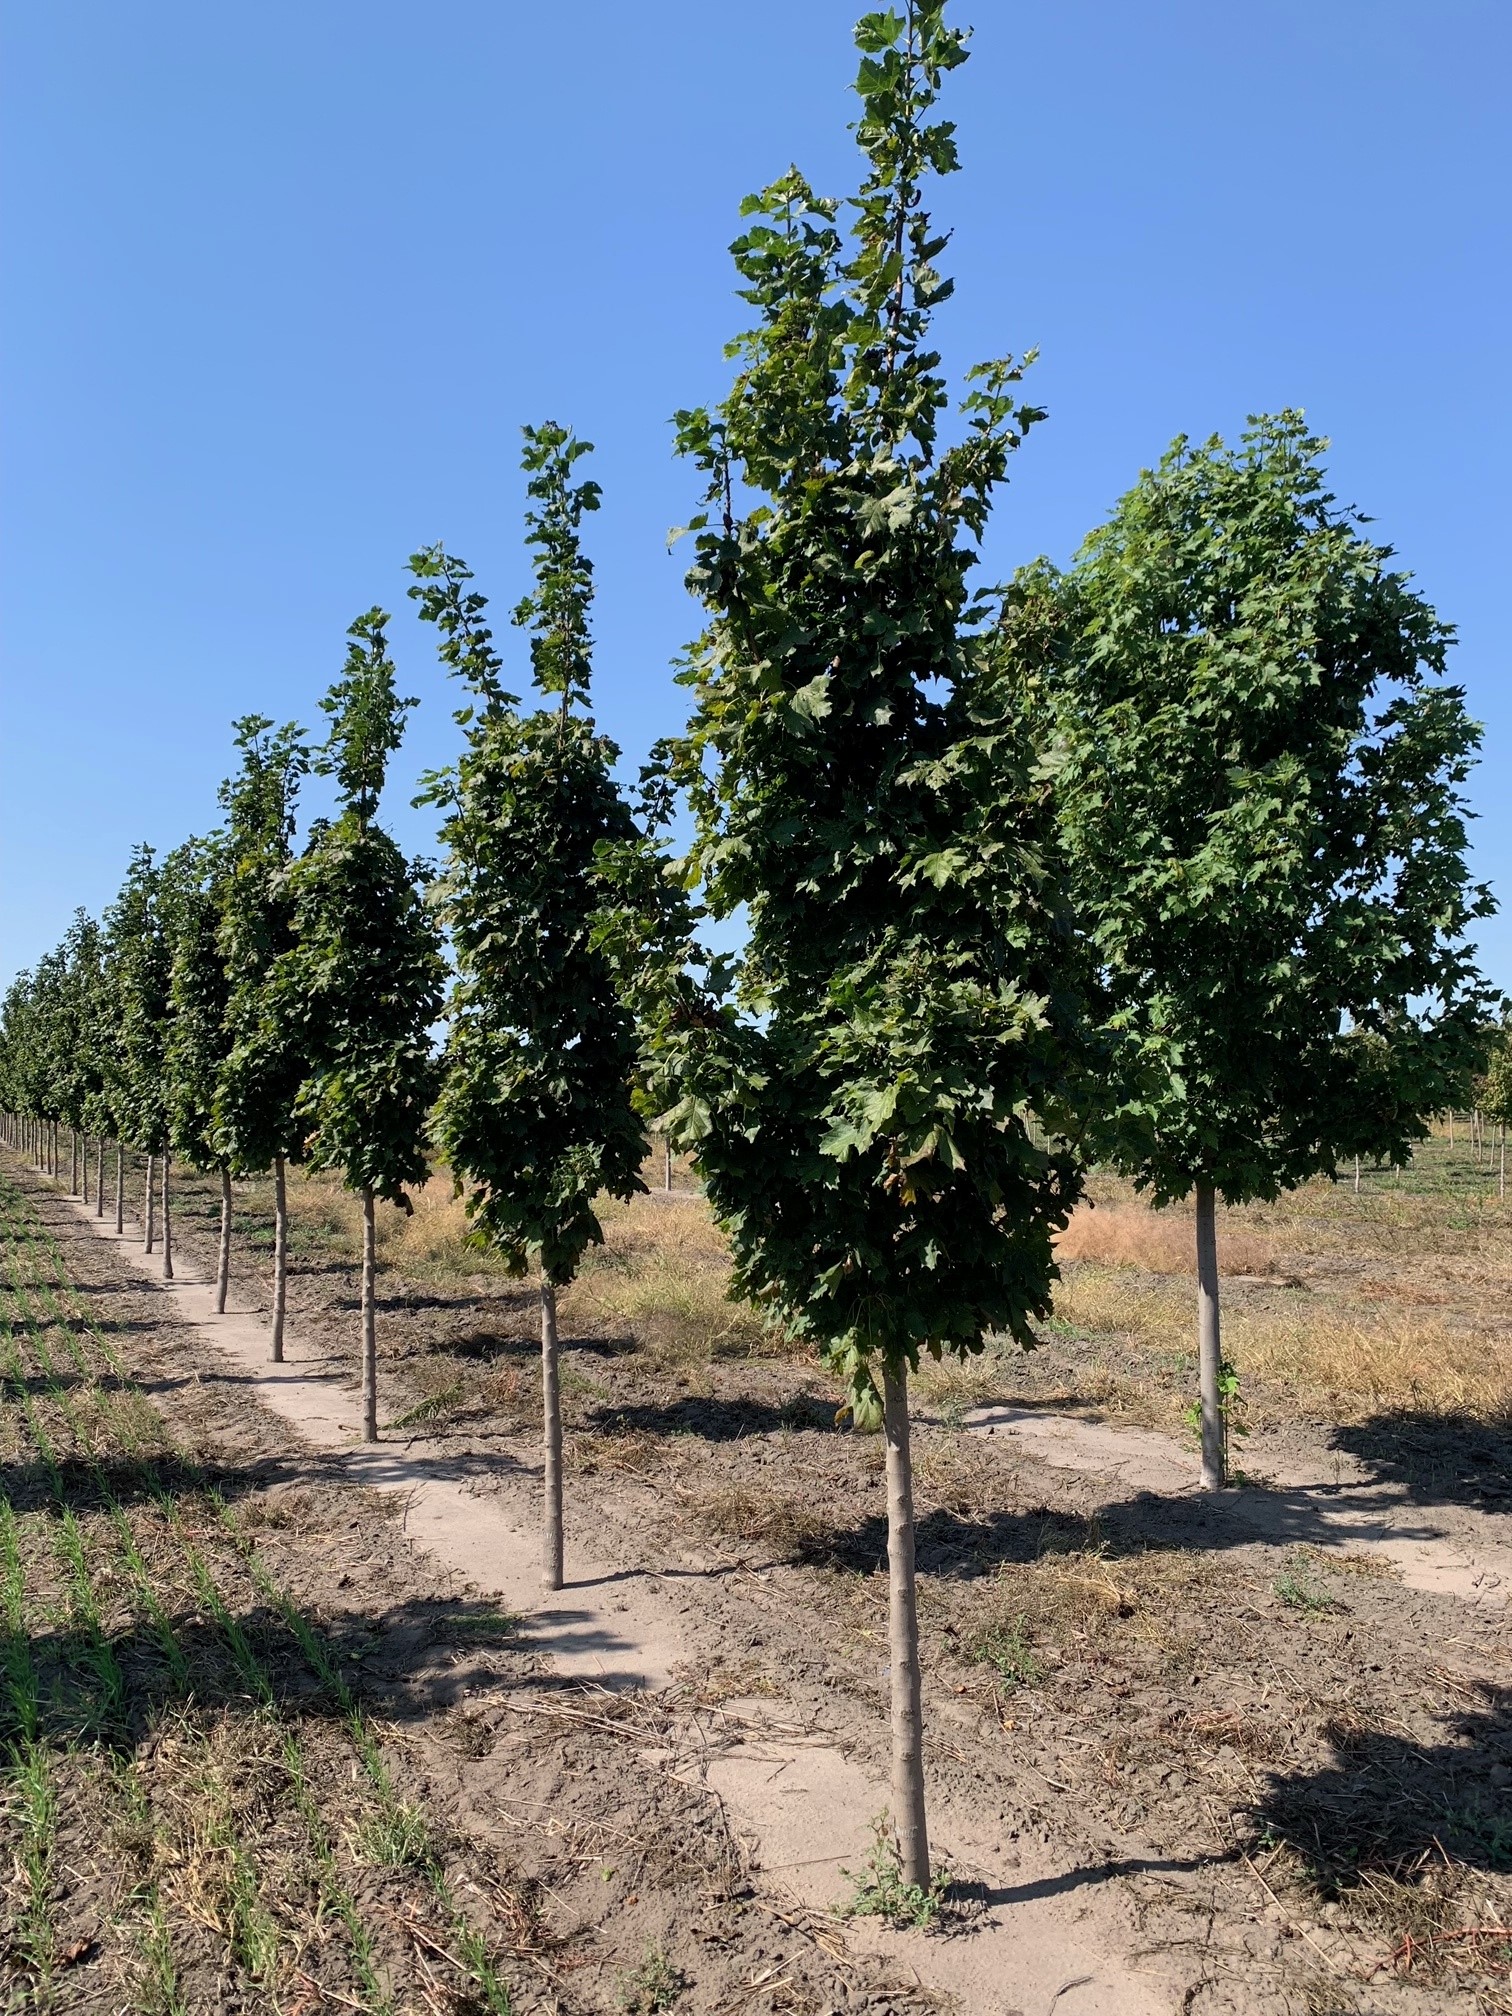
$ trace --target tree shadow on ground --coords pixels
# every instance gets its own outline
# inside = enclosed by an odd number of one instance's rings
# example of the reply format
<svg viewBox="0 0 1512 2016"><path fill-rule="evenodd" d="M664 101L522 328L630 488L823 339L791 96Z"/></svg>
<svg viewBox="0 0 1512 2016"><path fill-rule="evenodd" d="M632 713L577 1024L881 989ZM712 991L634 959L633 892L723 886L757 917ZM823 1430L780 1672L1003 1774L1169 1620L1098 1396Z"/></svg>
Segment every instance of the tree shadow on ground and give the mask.
<svg viewBox="0 0 1512 2016"><path fill-rule="evenodd" d="M1260 1544L1282 1549L1308 1546L1326 1555L1358 1548L1363 1536L1360 1526L1340 1522L1340 1515L1366 1510L1380 1519L1380 1502L1345 1490L1320 1494L1299 1490L1234 1493L1211 1497L1165 1496L1149 1492L1099 1506L1094 1517L1037 1507L1024 1510L993 1509L970 1515L939 1507L923 1513L916 1522L916 1562L921 1575L974 1577L1003 1565L1033 1562L1049 1552L1074 1550L1094 1544L1110 1561L1157 1552L1211 1553ZM870 1572L886 1567L887 1519L879 1513L806 1539L799 1558ZM1432 1524L1392 1522L1394 1540L1429 1540L1439 1536Z"/></svg>
<svg viewBox="0 0 1512 2016"><path fill-rule="evenodd" d="M529 1332L508 1334L493 1330L479 1330L459 1339L438 1341L429 1347L430 1354L439 1357L450 1357L486 1366L505 1360L536 1361L541 1355L540 1337ZM590 1336L562 1335L561 1346L564 1353L600 1358L616 1358L634 1355L641 1348L632 1336Z"/></svg>
<svg viewBox="0 0 1512 2016"><path fill-rule="evenodd" d="M790 1431L838 1432L834 1405L813 1394L800 1393L782 1403L736 1398L690 1396L659 1405L604 1405L590 1412L585 1425L592 1430L620 1433L638 1431L661 1436L694 1435L713 1442L732 1441Z"/></svg>
<svg viewBox="0 0 1512 2016"><path fill-rule="evenodd" d="M1512 1689L1469 1682L1477 1704L1448 1718L1443 1742L1426 1744L1344 1712L1323 1727L1334 1761L1319 1771L1271 1775L1268 1789L1253 1811L1256 1821L1272 1838L1285 1840L1301 1855L1318 1887L1333 1895L1356 1887L1372 1872L1410 1883L1433 1864L1457 1863L1480 1871L1512 1872Z"/></svg>
<svg viewBox="0 0 1512 2016"><path fill-rule="evenodd" d="M1331 1444L1369 1466L1378 1482L1396 1484L1412 1503L1512 1509L1512 1422L1503 1427L1467 1413L1397 1409L1333 1429Z"/></svg>

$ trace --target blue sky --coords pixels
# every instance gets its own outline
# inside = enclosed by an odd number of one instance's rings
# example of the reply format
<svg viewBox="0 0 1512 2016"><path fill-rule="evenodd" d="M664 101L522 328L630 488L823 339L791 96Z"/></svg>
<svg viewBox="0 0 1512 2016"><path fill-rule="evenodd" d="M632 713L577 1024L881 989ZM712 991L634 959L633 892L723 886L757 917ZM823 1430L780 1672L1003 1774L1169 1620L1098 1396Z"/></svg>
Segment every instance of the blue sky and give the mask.
<svg viewBox="0 0 1512 2016"><path fill-rule="evenodd" d="M420 848L429 829L406 805L414 775L453 753L452 699L403 594L406 554L437 537L468 559L503 614L524 585L518 425L553 416L594 440L606 507L589 526L599 577L597 711L632 760L683 719L668 663L698 626L664 533L693 509L695 475L671 459L669 414L722 390L721 344L741 323L726 253L740 197L796 159L822 188L849 189L853 0L658 0L650 6L559 0L549 9L471 0L426 10L379 0L5 1L0 106L5 278L0 314L0 979L56 942L74 905L108 903L136 839L167 847L212 823L236 714L315 720L351 618L377 600L390 608L406 689L421 696L388 800L395 829ZM1237 432L1248 412L1298 404L1331 440L1334 489L1368 511L1462 640L1454 667L1487 734L1474 794L1477 869L1512 890L1512 705L1507 692L1509 67L1512 13L1505 0L1058 1L1054 8L959 0L955 18L975 23L974 58L948 87L966 169L939 192L958 292L939 330L951 366L1038 344L1033 390L1051 416L1022 452L990 537L993 574L1044 551L1061 560L1175 433ZM1512 988L1512 915L1482 931L1486 969Z"/></svg>

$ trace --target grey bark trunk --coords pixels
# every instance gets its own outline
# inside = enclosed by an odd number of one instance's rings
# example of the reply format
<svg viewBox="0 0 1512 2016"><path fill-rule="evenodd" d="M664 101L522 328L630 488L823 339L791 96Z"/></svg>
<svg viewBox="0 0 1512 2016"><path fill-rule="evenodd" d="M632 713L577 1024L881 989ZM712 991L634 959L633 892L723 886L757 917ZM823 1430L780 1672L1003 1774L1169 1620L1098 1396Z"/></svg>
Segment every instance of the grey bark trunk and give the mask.
<svg viewBox="0 0 1512 2016"><path fill-rule="evenodd" d="M883 1365L888 1514L889 1598L893 1810L903 1882L928 1889L930 1881L930 1861L925 1808L922 1747L922 1712L915 1584L915 1539L906 1366Z"/></svg>
<svg viewBox="0 0 1512 2016"><path fill-rule="evenodd" d="M70 1195L79 1195L79 1134L76 1128L70 1127L71 1152L70 1171Z"/></svg>
<svg viewBox="0 0 1512 2016"><path fill-rule="evenodd" d="M541 1322L543 1419L543 1510L542 1585L551 1591L563 1587L564 1555L559 1345L555 1285L543 1277L540 1294Z"/></svg>
<svg viewBox="0 0 1512 2016"><path fill-rule="evenodd" d="M673 1158L669 1140L664 1140L664 1188L667 1193L671 1193L673 1188Z"/></svg>
<svg viewBox="0 0 1512 2016"><path fill-rule="evenodd" d="M375 1296L376 1246L374 1196L371 1189L363 1189L363 1250L361 1299L362 1311L362 1379L363 1441L371 1444L377 1440Z"/></svg>
<svg viewBox="0 0 1512 2016"><path fill-rule="evenodd" d="M81 1137L80 1170L80 1183L78 1193L82 1202L87 1204L90 1196L89 1151L89 1136L86 1130Z"/></svg>
<svg viewBox="0 0 1512 2016"><path fill-rule="evenodd" d="M150 1253L154 1250L156 1217L155 1192L155 1157L149 1153L146 1164L144 1207L144 1251Z"/></svg>
<svg viewBox="0 0 1512 2016"><path fill-rule="evenodd" d="M103 1135L97 1138L96 1203L95 1215L97 1219L103 1220L105 1207L105 1157L106 1141Z"/></svg>
<svg viewBox="0 0 1512 2016"><path fill-rule="evenodd" d="M170 1155L165 1151L161 1159L161 1183L163 1278L168 1281L174 1279L170 1210Z"/></svg>
<svg viewBox="0 0 1512 2016"><path fill-rule="evenodd" d="M287 1273L287 1209L285 1164L282 1154L274 1158L275 1198L275 1226L272 1322L272 1359L280 1363L284 1356L284 1331Z"/></svg>
<svg viewBox="0 0 1512 2016"><path fill-rule="evenodd" d="M232 1215L232 1188L229 1168L223 1165L221 1169L221 1217L216 1286L216 1314L224 1314L228 1292Z"/></svg>
<svg viewBox="0 0 1512 2016"><path fill-rule="evenodd" d="M1226 1481L1225 1429L1220 1388L1221 1349L1219 1281L1217 1254L1215 1192L1212 1184L1199 1182L1196 1189L1196 1242L1199 1362L1199 1405L1201 1448L1201 1487L1205 1490L1221 1489Z"/></svg>
<svg viewBox="0 0 1512 2016"><path fill-rule="evenodd" d="M115 1229L116 1235L123 1235L124 1229L124 1149L119 1139L116 1143Z"/></svg>

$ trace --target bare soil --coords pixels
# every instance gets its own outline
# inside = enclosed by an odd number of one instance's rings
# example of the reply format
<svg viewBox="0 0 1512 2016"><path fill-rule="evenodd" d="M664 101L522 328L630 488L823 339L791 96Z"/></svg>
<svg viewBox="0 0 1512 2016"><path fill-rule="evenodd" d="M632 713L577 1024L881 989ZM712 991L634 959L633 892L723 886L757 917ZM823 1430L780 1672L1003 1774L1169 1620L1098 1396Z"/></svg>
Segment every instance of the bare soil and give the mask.
<svg viewBox="0 0 1512 2016"><path fill-rule="evenodd" d="M266 1541L299 1601L342 1646L432 1824L478 1861L480 1905L523 2008L747 2010L949 2007L1090 2016L1096 2011L1429 2012L1512 2011L1512 1747L1506 1427L1492 1419L1397 1408L1349 1419L1257 1380L1244 1490L1203 1500L1182 1476L1188 1452L1169 1421L1183 1367L1140 1334L1052 1332L1030 1360L1011 1353L919 1388L916 1456L931 1812L957 1874L953 1905L928 1933L833 1917L866 1850L856 1790L886 1783L885 1522L880 1448L836 1425L835 1384L809 1362L765 1351L673 1348L635 1326L581 1320L565 1334L570 1575L583 1617L623 1619L622 1646L593 1689L548 1633L466 1642L477 1596L444 1580L338 1455L313 1456L225 1370L224 1360L42 1184L28 1187L153 1401L234 1503L269 1507ZM534 1296L494 1276L385 1273L380 1402L388 1449L451 1479L528 1545L539 1427ZM291 1289L290 1333L321 1377L356 1388L356 1267L337 1233L304 1239ZM208 1270L211 1196L188 1187L179 1221L185 1259ZM1348 1265L1350 1283L1432 1277L1422 1259ZM507 1897L532 1899L520 1952L499 1936ZM1258 1303L1301 1292L1263 1275L1229 1293ZM1281 1280L1300 1279L1310 1257L1272 1232ZM236 1289L253 1305L266 1291L242 1244ZM494 1583L522 1608L532 1561ZM259 1192L240 1197L249 1229L263 1237ZM652 1196L643 1214L701 1210Z"/></svg>

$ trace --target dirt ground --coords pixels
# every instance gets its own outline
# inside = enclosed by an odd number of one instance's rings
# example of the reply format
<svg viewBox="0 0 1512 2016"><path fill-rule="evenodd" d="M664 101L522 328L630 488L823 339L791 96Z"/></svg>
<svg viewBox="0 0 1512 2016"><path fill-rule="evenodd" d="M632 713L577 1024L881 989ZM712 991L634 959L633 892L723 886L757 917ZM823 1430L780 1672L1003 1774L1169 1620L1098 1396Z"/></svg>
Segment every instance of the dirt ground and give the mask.
<svg viewBox="0 0 1512 2016"><path fill-rule="evenodd" d="M170 1487L231 1569L245 1556L204 1497L208 1479L335 1659L430 1847L390 1861L354 1797L350 1731L291 1628L254 1582L227 1580L224 1604L268 1662L274 1706L302 1732L343 1881L367 1913L394 2008L487 2008L455 1932L462 1911L515 2009L894 2010L1291 2012L1512 2011L1512 1611L1503 1315L1508 1229L1451 1191L1389 1196L1352 1226L1331 1203L1258 1214L1225 1229L1244 1274L1226 1290L1250 1414L1242 1490L1205 1500L1190 1489L1181 1243L1110 1194L1098 1233L1075 1228L1064 1298L1042 1348L924 1377L916 1392L919 1559L931 1807L956 1883L928 1929L892 1931L839 1915L860 1859L815 1832L832 1768L834 1812L886 1777L885 1515L880 1446L837 1425L834 1383L721 1303L722 1251L697 1198L649 1196L608 1219L609 1243L566 1302L568 1523L600 1605L620 1605L630 1647L652 1590L675 1654L647 1687L596 1684L406 1541L392 1495L367 1492L340 1453L316 1453L226 1374L217 1349L47 1184L8 1164L186 1469ZM533 1296L449 1244L437 1224L390 1228L380 1327L385 1447L443 1467L478 1502L529 1524L539 1419ZM187 2009L369 2007L335 1959L354 1939L303 1933L287 1789L270 1790L269 1727L188 1586L163 1602L205 1639L206 1677L189 1691L195 1782L260 1786L270 1834L254 1856L283 1945L260 1979L182 1865L154 1849ZM99 1824L100 1733L74 1718L59 1853L54 2007L116 2009L145 1965L123 1848ZM289 1331L337 1383L355 1375L356 1273L344 1200L301 1185ZM135 1679L140 1626L110 1625L134 1709L109 1740L139 1778L153 1828L188 1795L149 1660ZM57 1502L11 1406L6 1486L20 1521ZM238 1295L265 1300L266 1197L240 1187ZM190 1181L178 1215L183 1259L205 1269L214 1197ZM9 1970L19 1995L38 1988L24 1940L25 1882L11 1882ZM771 1788L807 1773L807 1821L795 1824ZM105 1517L93 1478L71 1472L80 1521ZM61 1601L41 1575L38 1616Z"/></svg>

